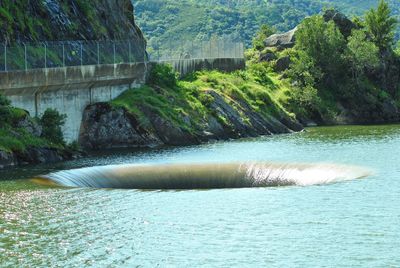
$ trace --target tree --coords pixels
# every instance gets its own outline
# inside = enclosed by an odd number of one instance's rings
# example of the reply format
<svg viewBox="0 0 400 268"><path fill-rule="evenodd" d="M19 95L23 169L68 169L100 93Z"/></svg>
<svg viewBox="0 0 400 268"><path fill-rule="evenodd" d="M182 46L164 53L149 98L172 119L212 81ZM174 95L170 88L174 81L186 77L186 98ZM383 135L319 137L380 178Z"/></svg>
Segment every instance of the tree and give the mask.
<svg viewBox="0 0 400 268"><path fill-rule="evenodd" d="M40 119L40 123L43 129L42 132L42 137L55 144L64 145L65 145L65 143L61 127L65 124L66 115L62 114L60 114L57 110L53 109L47 109L44 113Z"/></svg>
<svg viewBox="0 0 400 268"><path fill-rule="evenodd" d="M379 63L379 48L372 42L367 39L366 33L362 30L353 30L351 35L348 39L348 42L344 58L351 64L351 68L353 73L353 77L358 84L359 77L364 73L365 68L371 68L376 67Z"/></svg>
<svg viewBox="0 0 400 268"><path fill-rule="evenodd" d="M398 41L396 47L394 51L397 56L400 57L400 41Z"/></svg>
<svg viewBox="0 0 400 268"><path fill-rule="evenodd" d="M261 50L266 47L264 43L267 38L275 33L277 31L272 27L269 26L269 25L263 24L260 29L254 38L252 42L253 43L253 47L257 50Z"/></svg>
<svg viewBox="0 0 400 268"><path fill-rule="evenodd" d="M321 16L313 16L306 19L300 24L296 34L296 44L295 48L306 53L321 70L325 75L334 76L341 69L342 61L341 55L345 47L345 39L333 21L325 22Z"/></svg>
<svg viewBox="0 0 400 268"><path fill-rule="evenodd" d="M393 43L394 39L394 32L397 22L395 18L391 16L391 10L388 4L385 0L381 0L378 5L377 9L372 9L366 13L366 25L370 35L374 43L378 46L381 51L383 51L391 47Z"/></svg>

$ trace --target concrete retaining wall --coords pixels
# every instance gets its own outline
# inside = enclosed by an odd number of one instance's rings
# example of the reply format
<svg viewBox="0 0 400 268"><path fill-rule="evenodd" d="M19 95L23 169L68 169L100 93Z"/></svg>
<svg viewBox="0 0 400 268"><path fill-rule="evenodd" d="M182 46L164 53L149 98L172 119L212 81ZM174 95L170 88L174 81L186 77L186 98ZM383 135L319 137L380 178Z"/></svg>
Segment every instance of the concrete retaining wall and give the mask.
<svg viewBox="0 0 400 268"><path fill-rule="evenodd" d="M138 87L144 84L149 70L156 63L138 63L134 64L124 64L81 66L60 68L37 69L25 71L7 72L0 72L0 92L10 99L13 106L27 110L33 116L41 116L46 109L51 108L58 110L61 113L67 115L66 123L63 130L65 139L70 142L78 139L79 135L83 111L86 106L98 102L104 102L109 101L115 98L127 89ZM203 69L217 69L225 71L231 71L244 68L244 59L187 59L181 60L166 61L170 64L182 75L195 71Z"/></svg>
<svg viewBox="0 0 400 268"><path fill-rule="evenodd" d="M59 112L67 115L66 123L63 130L65 139L70 142L78 139L83 110L86 106L98 102L109 101L116 97L128 88L137 87L144 83L147 70L147 66L142 63L138 64L128 64L106 65L84 66L60 68L39 69L24 71L0 73L0 92L9 98L14 106L20 108L27 110L32 116L41 116L46 109L51 108L58 110Z"/></svg>

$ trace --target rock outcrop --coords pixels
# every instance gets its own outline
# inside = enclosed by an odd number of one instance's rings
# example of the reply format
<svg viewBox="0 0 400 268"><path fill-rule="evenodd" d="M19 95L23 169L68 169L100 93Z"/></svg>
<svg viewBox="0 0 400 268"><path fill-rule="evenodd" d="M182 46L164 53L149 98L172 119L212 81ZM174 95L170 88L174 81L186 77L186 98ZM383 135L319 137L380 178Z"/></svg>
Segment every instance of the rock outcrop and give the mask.
<svg viewBox="0 0 400 268"><path fill-rule="evenodd" d="M297 27L285 33L279 34L275 34L268 37L264 42L266 47L275 47L279 49L292 48L295 44L295 35L297 28Z"/></svg>
<svg viewBox="0 0 400 268"><path fill-rule="evenodd" d="M333 21L345 38L349 37L351 34L352 30L356 28L356 26L347 16L340 12L334 9L329 9L324 12L323 17L325 21Z"/></svg>
<svg viewBox="0 0 400 268"><path fill-rule="evenodd" d="M352 30L356 28L356 25L342 13L334 9L327 9L322 15L325 21L333 21L340 31L346 38L350 35ZM274 47L280 50L293 47L295 44L295 34L297 30L297 27L287 32L276 34L269 36L264 42L266 47Z"/></svg>
<svg viewBox="0 0 400 268"><path fill-rule="evenodd" d="M192 122L190 117L181 118L185 125L179 125L170 121L147 107L137 107L146 119L146 124L140 123L144 121L122 107L114 107L108 103L99 103L89 106L85 109L81 128L80 143L84 148L93 149L134 147L151 147L163 145L191 145L214 140L224 140L236 138L252 137L282 133L288 133L302 130L302 126L286 115L276 117L263 115L253 110L248 104L238 100L231 104L213 89L206 92L215 100L210 104L208 118L202 122Z"/></svg>
<svg viewBox="0 0 400 268"><path fill-rule="evenodd" d="M0 16L1 20L0 35L0 43L59 41L88 40L131 40L133 47L141 48L145 48L145 40L142 33L135 23L133 6L130 0L98 0L94 1L80 0L16 0L12 1L1 1L2 12ZM10 18L19 18L14 20Z"/></svg>
<svg viewBox="0 0 400 268"><path fill-rule="evenodd" d="M38 147L31 147L22 152L7 152L0 149L0 169L6 168L23 165L34 164L50 163L54 163L66 160L70 160L79 157L80 153L75 152L68 150L64 150L52 148Z"/></svg>

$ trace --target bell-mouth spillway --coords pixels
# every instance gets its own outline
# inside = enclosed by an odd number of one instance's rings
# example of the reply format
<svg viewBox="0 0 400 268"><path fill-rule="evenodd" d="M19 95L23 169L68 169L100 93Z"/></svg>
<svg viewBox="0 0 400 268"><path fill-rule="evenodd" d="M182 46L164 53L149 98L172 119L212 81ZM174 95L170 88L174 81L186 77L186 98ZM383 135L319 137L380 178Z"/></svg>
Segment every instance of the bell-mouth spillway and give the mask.
<svg viewBox="0 0 400 268"><path fill-rule="evenodd" d="M255 162L246 162L242 163L207 163L165 164L154 164L138 165L134 164L92 167L55 172L44 176L39 176L33 181L43 184L68 187L89 188L140 189L156 190L169 189L210 189L233 188L268 187L287 186L291 185L304 186L333 183L363 178L371 175L371 171L365 168L354 166L321 163L313 164Z"/></svg>

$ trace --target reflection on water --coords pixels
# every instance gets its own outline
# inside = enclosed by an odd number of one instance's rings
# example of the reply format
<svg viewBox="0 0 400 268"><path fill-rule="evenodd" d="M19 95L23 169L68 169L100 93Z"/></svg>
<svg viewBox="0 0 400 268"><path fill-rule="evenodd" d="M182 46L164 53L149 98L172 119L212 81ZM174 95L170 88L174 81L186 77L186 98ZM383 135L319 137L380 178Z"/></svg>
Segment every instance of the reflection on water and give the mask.
<svg viewBox="0 0 400 268"><path fill-rule="evenodd" d="M400 145L400 127L396 126L313 128L304 133L269 137L181 148L165 148L161 150L145 150L137 152L114 152L51 166L28 167L0 173L3 180L0 184L0 267L80 267L84 266L105 267L159 266L248 267L398 267L400 262L398 251L400 247L400 198L400 160L398 156ZM377 172L373 176L363 179L322 186L225 189L206 191L155 191L72 189L39 186L23 178L65 170L93 166L137 164L214 163L232 161L302 162L306 163L327 162L350 165L365 166Z"/></svg>

